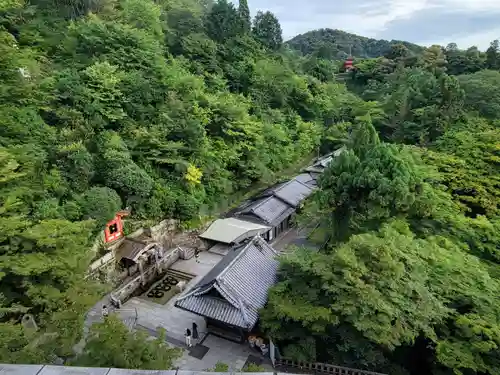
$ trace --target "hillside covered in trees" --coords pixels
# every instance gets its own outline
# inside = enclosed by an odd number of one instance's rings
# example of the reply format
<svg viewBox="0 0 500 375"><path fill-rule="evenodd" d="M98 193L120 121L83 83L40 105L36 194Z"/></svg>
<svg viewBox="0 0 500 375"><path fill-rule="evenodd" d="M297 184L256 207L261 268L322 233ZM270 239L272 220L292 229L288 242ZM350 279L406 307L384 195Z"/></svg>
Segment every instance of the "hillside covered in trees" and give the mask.
<svg viewBox="0 0 500 375"><path fill-rule="evenodd" d="M346 85L336 83L338 45L303 50L305 57L282 45L281 27L274 14L259 12L251 21L246 0L237 7L224 0L118 0L30 1L0 1L0 363L47 363L57 356L72 364L144 368L170 367L177 353L167 351L161 339L147 342L143 334L131 335L114 319L93 328L83 355L74 359L73 345L81 338L84 312L102 290L83 278L91 257L90 246L106 221L120 208L130 207L135 219L158 220L169 217L187 221L199 215L201 209L261 181L271 181L278 172L303 162L319 149L326 153L344 145L348 151L336 158L320 182L320 189L305 206L300 220L317 226L312 238L325 246L317 254L301 250L282 259L280 281L272 291L260 324L288 357L400 374L500 374L500 189L500 53L497 41L484 54L473 47L461 51L454 45L421 49L400 42L370 47L370 40L361 38L358 56L376 56L357 60ZM26 311L34 315L41 329L37 332L24 331L18 320Z"/></svg>
<svg viewBox="0 0 500 375"><path fill-rule="evenodd" d="M320 189L307 204L300 219L305 224L318 226L312 236L322 247L318 254L302 249L282 259L280 282L272 289L268 305L262 313L263 326L279 342L283 355L300 361L341 363L346 366L380 371L389 374L500 374L500 194L500 94L500 55L497 41L483 54L474 47L461 51L454 45L429 47L421 54L414 54L402 45L394 45L385 57L358 60L347 84L371 107L368 114L327 127L321 142L326 151L344 145L347 150L332 162L320 181Z"/></svg>
<svg viewBox="0 0 500 375"><path fill-rule="evenodd" d="M415 44L403 41L391 40L392 41L374 39L365 37L335 29L330 29L322 29L310 31L306 33L298 35L286 42L289 47L300 52L305 55L314 55L323 58L331 59L347 57L352 52L352 56L364 58L376 58L384 55L390 50L393 45L401 44L414 53L420 53L425 49Z"/></svg>
<svg viewBox="0 0 500 375"><path fill-rule="evenodd" d="M282 36L279 21L270 12L260 12L251 20L245 0L237 7L227 1L179 0L98 0L52 1L35 0L28 2L0 1L0 313L0 362L50 362L55 354L63 359L73 356L72 346L80 339L84 312L101 291L83 278L93 255L89 249L106 221L119 209L130 207L134 219L154 221L170 218L188 221L198 216L202 207L217 205L219 201L260 181L272 182L275 174L308 160L317 151L325 124L354 120L356 113L365 111L363 101L332 81L333 69L320 70L286 52L281 52ZM40 328L38 333L24 332L18 323L25 312L33 314ZM100 343L88 353L102 353L106 343L116 342L120 337ZM149 368L147 364L136 362L133 366ZM131 347L141 346L131 339Z"/></svg>

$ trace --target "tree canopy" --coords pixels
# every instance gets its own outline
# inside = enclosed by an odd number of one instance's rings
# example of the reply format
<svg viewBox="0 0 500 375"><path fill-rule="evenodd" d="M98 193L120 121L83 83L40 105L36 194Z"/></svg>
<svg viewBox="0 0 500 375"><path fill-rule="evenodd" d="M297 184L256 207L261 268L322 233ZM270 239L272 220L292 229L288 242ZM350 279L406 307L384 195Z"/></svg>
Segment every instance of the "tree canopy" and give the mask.
<svg viewBox="0 0 500 375"><path fill-rule="evenodd" d="M280 277L262 314L262 326L287 357L302 361L315 361L398 374L500 374L500 313L498 302L500 276L499 161L499 52L496 40L485 53L473 46L463 51L455 45L422 47L402 41L380 41L328 29L311 32L284 43L279 19L267 10L250 17L248 1L206 0L113 0L57 2L8 0L0 3L0 362L45 363L74 356L73 347L82 337L84 312L102 294L102 286L84 278L94 254L90 249L102 227L120 209L130 208L134 220L155 221L171 217L188 223L238 193L275 180L283 170L297 169L319 152L327 153L345 147L319 180L319 190L308 200L299 218L316 227L310 239L318 241L319 252L303 249L282 258ZM85 348L73 364L142 368L170 368L176 356L161 340L149 341L112 318L93 328ZM34 316L41 330L33 332L18 323L25 312ZM350 52L355 57L353 71L343 73L343 61Z"/></svg>
<svg viewBox="0 0 500 375"><path fill-rule="evenodd" d="M106 318L104 322L94 324L91 329L89 336L81 354L71 363L74 365L88 367L110 367L130 369L157 370L168 370L173 368L173 361L181 356L181 350L177 348L170 348L165 341L165 332L160 332L157 338L149 341L147 333L139 332L130 333L128 328L116 317L112 315Z"/></svg>
<svg viewBox="0 0 500 375"><path fill-rule="evenodd" d="M8 352L0 352L4 362L50 362L54 355L67 359L83 331L83 313L97 298L98 292L84 280L88 265L96 255L90 250L105 223L121 209L130 208L134 220L152 221L173 218L188 222L208 213L239 192L264 182L271 183L279 173L311 159L320 145L324 125L337 120L341 114L335 103L341 103L349 120L353 95L331 75L309 74L303 69L304 61L283 49L281 27L277 18L270 12L260 12L252 20L247 2L190 0L140 1L135 0L56 2L36 1L28 2L4 1L0 6L0 195L0 336L8 336ZM18 323L25 312L33 313L40 329L39 333L24 332ZM98 350L88 349L88 363L97 364ZM138 362L130 363L125 359L122 365L149 366L145 357ZM130 338L131 351L136 350L134 338ZM95 348L109 344L93 342Z"/></svg>
<svg viewBox="0 0 500 375"><path fill-rule="evenodd" d="M314 229L309 239L317 243L317 253L306 247L282 257L278 283L270 292L268 305L262 310L262 325L268 334L275 339L285 357L301 361L334 363L392 374L495 374L500 372L500 311L496 302L500 286L498 235L498 113L496 106L498 42L494 42L485 54L472 47L464 51L452 44L445 47L433 46L417 51L402 43L393 43L380 57L356 59L346 81L347 86L365 101L355 105L365 111L326 127L321 141L324 151L332 151L342 146L345 150L333 159L319 181L319 189L306 204L298 221ZM320 54L307 50L304 58L310 61L332 57L324 49Z"/></svg>

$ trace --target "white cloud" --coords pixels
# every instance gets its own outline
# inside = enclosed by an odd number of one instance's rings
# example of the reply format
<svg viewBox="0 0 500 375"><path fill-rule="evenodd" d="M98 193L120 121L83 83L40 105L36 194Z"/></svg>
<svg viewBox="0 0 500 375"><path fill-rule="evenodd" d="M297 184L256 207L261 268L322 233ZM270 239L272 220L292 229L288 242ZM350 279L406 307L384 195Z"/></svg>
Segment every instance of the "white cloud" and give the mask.
<svg viewBox="0 0 500 375"><path fill-rule="evenodd" d="M455 10L472 11L483 11L487 12L496 11L500 10L500 1L496 0L434 0L433 2L438 5L442 7L447 7L451 8Z"/></svg>
<svg viewBox="0 0 500 375"><path fill-rule="evenodd" d="M292 20L286 15L291 11L289 7L288 10L282 8L276 13L280 19L286 37L291 37L295 35L319 28L335 28L369 37L375 37L377 32L384 30L387 24L393 20L409 18L416 12L428 8L429 4L429 0L387 0L385 1L368 1L364 4L353 5L350 11L339 12L337 13L333 7L332 13L322 11L318 5L316 8L314 2L300 4L301 11L297 18ZM278 5L274 8L280 8Z"/></svg>
<svg viewBox="0 0 500 375"><path fill-rule="evenodd" d="M360 8L359 12L348 14L339 14L332 17L331 22L332 27L352 32L369 37L375 37L376 33L385 29L387 24L392 21L398 19L406 19L411 17L415 13L426 8L430 5L428 0L390 0L385 3L381 2L377 3L371 2Z"/></svg>

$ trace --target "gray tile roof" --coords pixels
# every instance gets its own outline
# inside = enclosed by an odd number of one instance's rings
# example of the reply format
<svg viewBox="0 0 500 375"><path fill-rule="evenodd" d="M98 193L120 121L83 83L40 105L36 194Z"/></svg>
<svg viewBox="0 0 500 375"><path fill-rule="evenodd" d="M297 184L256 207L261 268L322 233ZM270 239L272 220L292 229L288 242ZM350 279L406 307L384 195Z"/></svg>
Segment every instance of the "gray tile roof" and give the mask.
<svg viewBox="0 0 500 375"><path fill-rule="evenodd" d="M234 215L242 220L260 223L273 227L277 225L287 217L291 215L296 210L285 202L273 196L268 196L266 197L261 197L253 201L241 206L239 210Z"/></svg>
<svg viewBox="0 0 500 375"><path fill-rule="evenodd" d="M332 152L317 159L316 160L313 164L305 169L306 172L323 173L326 167L330 164L332 160L347 150L345 146L343 146L338 149Z"/></svg>
<svg viewBox="0 0 500 375"><path fill-rule="evenodd" d="M266 190L260 194L258 199L252 202L247 202L241 208L237 215L244 219L253 217L271 226L276 226L289 216L295 212L295 208L307 197L313 192L313 188L293 178L292 180L276 185Z"/></svg>
<svg viewBox="0 0 500 375"><path fill-rule="evenodd" d="M303 173L295 177L296 180L302 183L307 183L314 179L313 178L311 174L312 173Z"/></svg>
<svg viewBox="0 0 500 375"><path fill-rule="evenodd" d="M305 184L302 183L296 179L292 179L292 180L275 190L274 195L282 200L286 202L294 207L296 207L307 197L313 193L313 189Z"/></svg>
<svg viewBox="0 0 500 375"><path fill-rule="evenodd" d="M263 220L264 222L268 223L273 226L279 224L282 220L281 218L291 215L294 211L293 207L291 207L283 201L273 196L265 198L257 202L257 204L251 208L250 213L252 213Z"/></svg>
<svg viewBox="0 0 500 375"><path fill-rule="evenodd" d="M277 276L278 262L275 258L277 254L275 250L260 237L256 236L246 244L232 250L192 289L176 301L175 306L185 310L235 326L249 330L253 328L258 319L258 312L266 303L269 288L275 284Z"/></svg>

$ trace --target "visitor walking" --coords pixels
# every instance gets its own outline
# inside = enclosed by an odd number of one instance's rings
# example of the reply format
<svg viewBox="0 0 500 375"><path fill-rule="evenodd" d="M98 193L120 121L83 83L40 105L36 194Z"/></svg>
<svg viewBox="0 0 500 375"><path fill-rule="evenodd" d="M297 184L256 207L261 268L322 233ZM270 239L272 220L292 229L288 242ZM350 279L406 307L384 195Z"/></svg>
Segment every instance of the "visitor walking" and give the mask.
<svg viewBox="0 0 500 375"><path fill-rule="evenodd" d="M186 345L188 348L192 347L192 339L191 330L188 328L186 331L185 335Z"/></svg>
<svg viewBox="0 0 500 375"><path fill-rule="evenodd" d="M196 263L200 263L199 258L199 253L200 253L199 249L195 249L195 257Z"/></svg>
<svg viewBox="0 0 500 375"><path fill-rule="evenodd" d="M108 317L109 316L109 312L107 306L105 305L102 306L102 312L101 310L102 316L104 319Z"/></svg>
<svg viewBox="0 0 500 375"><path fill-rule="evenodd" d="M196 323L194 321L192 324L192 336L194 340L198 340L199 336L198 331L198 327ZM194 342L197 343L197 341Z"/></svg>

